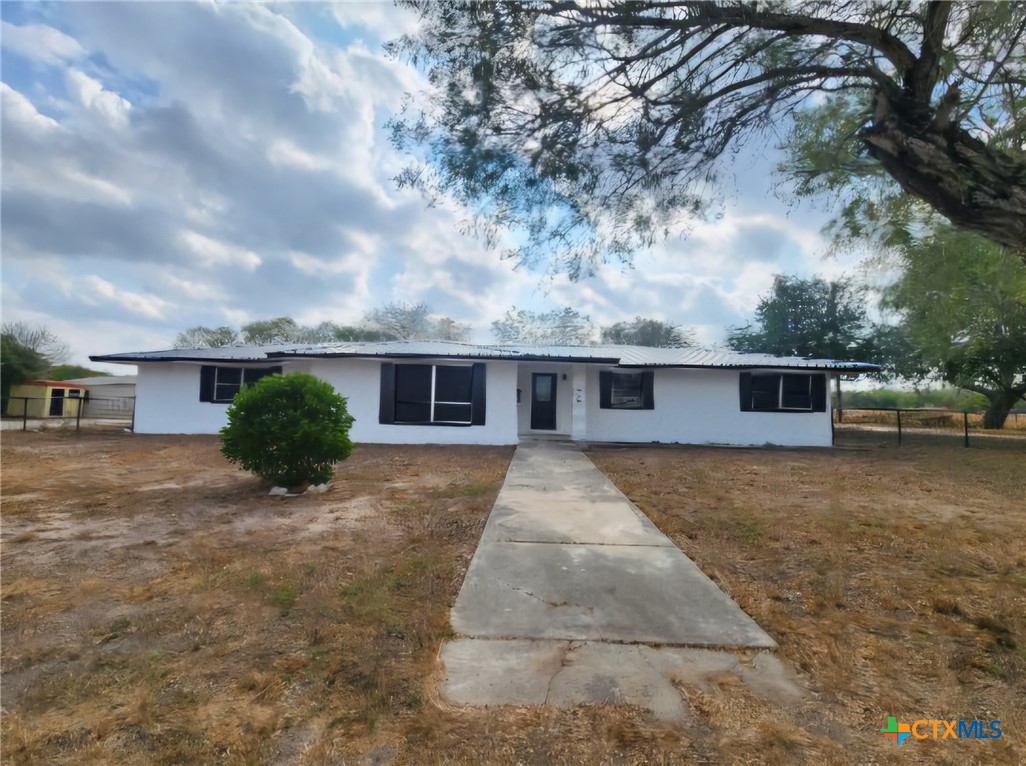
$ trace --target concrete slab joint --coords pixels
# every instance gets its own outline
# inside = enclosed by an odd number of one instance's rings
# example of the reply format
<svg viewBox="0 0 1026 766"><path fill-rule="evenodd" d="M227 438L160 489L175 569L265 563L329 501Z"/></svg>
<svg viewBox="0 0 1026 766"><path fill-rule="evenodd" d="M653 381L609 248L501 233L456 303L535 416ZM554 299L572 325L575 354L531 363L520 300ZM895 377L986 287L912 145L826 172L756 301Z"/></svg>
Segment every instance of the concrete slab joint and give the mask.
<svg viewBox="0 0 1026 766"><path fill-rule="evenodd" d="M440 657L446 668L442 697L459 704L639 704L666 720L684 721L687 711L674 683L681 673L712 663L718 669L730 657L729 671L758 686L764 672L745 668L728 652L704 652L718 659L695 659L699 648L773 649L776 643L661 532L572 443L541 441L518 446L451 614L453 628L465 637L444 645ZM778 671L765 689L798 689Z"/></svg>

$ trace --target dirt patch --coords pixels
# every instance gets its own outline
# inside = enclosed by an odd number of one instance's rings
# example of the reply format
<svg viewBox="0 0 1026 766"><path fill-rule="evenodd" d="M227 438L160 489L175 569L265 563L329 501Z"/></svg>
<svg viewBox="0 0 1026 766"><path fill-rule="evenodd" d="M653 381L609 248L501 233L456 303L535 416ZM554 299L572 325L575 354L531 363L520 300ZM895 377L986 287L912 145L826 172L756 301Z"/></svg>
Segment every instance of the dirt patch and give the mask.
<svg viewBox="0 0 1026 766"><path fill-rule="evenodd" d="M437 701L438 648L451 634L448 615L513 451L503 448L362 446L338 470L327 494L292 498L267 497L265 488L221 459L214 438L46 433L5 434L2 445L2 755L4 763L245 764L747 764L1022 763L1026 562L1021 455L968 450L743 450L644 448L593 450L591 457L782 645L778 655L812 694L800 703L767 702L728 672L679 687L692 713L686 727L670 727L629 706L451 709ZM914 742L899 749L879 734L885 715L934 718L991 716L1005 720L1006 737L998 741Z"/></svg>
<svg viewBox="0 0 1026 766"><path fill-rule="evenodd" d="M243 764L437 764L689 763L708 748L624 705L567 710L523 709L454 710L437 703L438 649L451 634L449 613L512 454L511 448L361 446L337 471L327 494L292 498L268 497L264 487L220 458L215 438L48 433L6 433L3 440L2 612L2 755L4 763Z"/></svg>
<svg viewBox="0 0 1026 766"><path fill-rule="evenodd" d="M790 755L778 761L756 755L753 762L908 763L1026 763L1021 733L1026 726L1026 613L1026 487L1023 453L937 446L881 448L870 437L858 447L830 450L761 450L684 447L615 448L595 446L586 454L781 645L777 655L799 670L813 697L804 706L768 710L734 694L693 701L720 742L723 762L738 762L762 751L760 741L783 738L782 749ZM900 751L878 733L889 715L909 723L918 719L1001 719L1007 734L1000 740L918 740Z"/></svg>
<svg viewBox="0 0 1026 766"><path fill-rule="evenodd" d="M4 759L16 763L78 763L95 759L129 763L314 763L363 756L383 729L421 709L438 642L449 634L448 612L513 450L504 448L360 447L338 471L327 493L293 498L270 497L257 480L235 469L219 455L215 438L43 433L16 433L3 439L2 587Z"/></svg>

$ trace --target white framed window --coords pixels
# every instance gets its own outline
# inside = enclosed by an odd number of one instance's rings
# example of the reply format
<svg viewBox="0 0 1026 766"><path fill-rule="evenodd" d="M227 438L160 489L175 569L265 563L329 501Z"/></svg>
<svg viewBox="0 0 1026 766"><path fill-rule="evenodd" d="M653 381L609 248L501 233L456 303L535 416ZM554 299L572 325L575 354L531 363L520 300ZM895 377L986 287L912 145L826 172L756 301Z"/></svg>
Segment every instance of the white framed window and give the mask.
<svg viewBox="0 0 1026 766"><path fill-rule="evenodd" d="M654 409L654 371L650 370L633 371L615 370L607 370L599 372L600 394L599 401L601 409L644 410Z"/></svg>
<svg viewBox="0 0 1026 766"><path fill-rule="evenodd" d="M230 403L238 393L243 385L252 384L264 377L273 374L281 374L282 367L236 367L207 365L201 368L200 381L200 401L218 403Z"/></svg>
<svg viewBox="0 0 1026 766"><path fill-rule="evenodd" d="M485 409L485 365L480 363L466 364L404 364L384 363L382 367L379 423L404 425L442 425L461 426L484 425Z"/></svg>
<svg viewBox="0 0 1026 766"><path fill-rule="evenodd" d="M826 381L824 374L814 373L740 373L741 411L788 412L804 412L825 411Z"/></svg>

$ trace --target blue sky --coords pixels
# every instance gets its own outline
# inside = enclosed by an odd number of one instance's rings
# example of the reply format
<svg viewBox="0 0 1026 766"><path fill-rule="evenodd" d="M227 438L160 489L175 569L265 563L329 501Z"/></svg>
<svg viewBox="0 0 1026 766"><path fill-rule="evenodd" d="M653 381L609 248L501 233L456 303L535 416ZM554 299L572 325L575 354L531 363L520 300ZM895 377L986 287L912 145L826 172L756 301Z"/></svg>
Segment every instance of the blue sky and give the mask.
<svg viewBox="0 0 1026 766"><path fill-rule="evenodd" d="M435 311L476 327L475 340L487 341L489 324L512 306L542 311L570 304L602 325L643 314L693 328L705 346L723 342L726 326L744 323L776 273L837 275L854 266L853 260L824 260L823 211L788 208L774 193L773 158L761 150L740 160L725 180L726 203L718 217L696 224L687 237L670 240L636 256L631 268L613 263L581 282L513 266L459 230L465 215L452 205L429 209L415 192L397 190L391 179L408 160L393 150L382 127L407 94L425 85L418 71L382 55L382 44L416 22L387 3L310 4L8 3L2 4L2 212L3 320L45 324L68 341L74 362L84 363L88 354L167 348L179 330L198 324L236 326L255 319L289 314L302 322L356 322L369 310L391 301L427 302Z"/></svg>

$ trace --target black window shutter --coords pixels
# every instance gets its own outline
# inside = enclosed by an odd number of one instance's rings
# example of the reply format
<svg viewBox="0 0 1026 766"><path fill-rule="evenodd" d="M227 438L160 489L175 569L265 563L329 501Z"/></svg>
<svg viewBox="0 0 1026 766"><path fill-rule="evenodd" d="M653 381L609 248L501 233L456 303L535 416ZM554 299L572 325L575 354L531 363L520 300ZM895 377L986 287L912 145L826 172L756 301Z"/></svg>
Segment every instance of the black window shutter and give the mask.
<svg viewBox="0 0 1026 766"><path fill-rule="evenodd" d="M826 412L827 392L827 375L813 375L811 383L811 399L812 411L817 412Z"/></svg>
<svg viewBox="0 0 1026 766"><path fill-rule="evenodd" d="M379 412L379 424L393 424L395 419L395 365L391 363L381 363L381 370Z"/></svg>
<svg viewBox="0 0 1026 766"><path fill-rule="evenodd" d="M740 410L746 412L752 410L751 406L752 402L752 374L748 372L741 372L739 375Z"/></svg>
<svg viewBox="0 0 1026 766"><path fill-rule="evenodd" d="M199 400L202 402L212 402L214 399L214 393L216 366L202 366L200 369L200 383Z"/></svg>
<svg viewBox="0 0 1026 766"><path fill-rule="evenodd" d="M646 370L641 373L642 404L641 409L654 409L654 371L650 370Z"/></svg>
<svg viewBox="0 0 1026 766"><path fill-rule="evenodd" d="M599 378L600 396L599 400L601 409L612 409L611 401L612 375L612 371L599 371Z"/></svg>
<svg viewBox="0 0 1026 766"><path fill-rule="evenodd" d="M472 380L472 406L471 425L485 425L486 419L486 363L473 363Z"/></svg>

